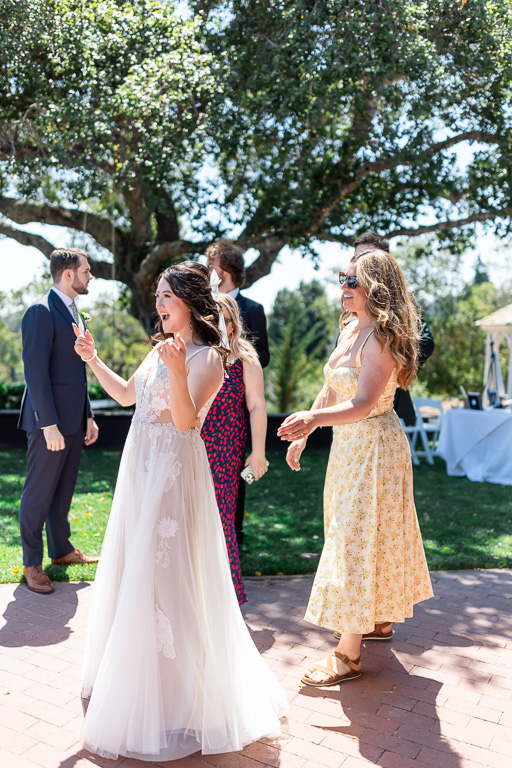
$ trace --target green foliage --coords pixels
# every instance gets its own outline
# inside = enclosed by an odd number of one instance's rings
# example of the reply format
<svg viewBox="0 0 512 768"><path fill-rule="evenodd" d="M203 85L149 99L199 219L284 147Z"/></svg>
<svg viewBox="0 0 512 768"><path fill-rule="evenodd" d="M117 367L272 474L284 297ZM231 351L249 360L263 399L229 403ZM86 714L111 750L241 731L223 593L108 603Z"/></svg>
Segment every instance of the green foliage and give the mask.
<svg viewBox="0 0 512 768"><path fill-rule="evenodd" d="M436 343L436 349L433 355L424 366L423 376L430 392L450 396L458 396L461 383L469 391L482 391L483 385L485 345L485 333L475 325L475 321L512 302L512 288L507 291L499 290L488 282L469 286L457 297L446 299L442 307L438 307L436 313L427 319ZM507 367L506 357L501 349L500 362L504 371Z"/></svg>
<svg viewBox="0 0 512 768"><path fill-rule="evenodd" d="M0 292L0 382L20 382L23 378L22 349L21 336L21 320L24 312L35 300L39 296L49 290L50 284L45 278L41 280L34 280L24 288L7 292ZM16 396L9 395L5 393L1 396L1 401L7 404L0 407L8 408L15 407Z"/></svg>
<svg viewBox="0 0 512 768"><path fill-rule="evenodd" d="M127 311L126 302L122 299L114 300L106 294L101 296L93 303L88 311L91 317L88 323L88 327L96 342L98 353L103 361L117 373L128 380L149 352L149 339L139 322ZM97 383L95 377L91 375L90 381Z"/></svg>
<svg viewBox="0 0 512 768"><path fill-rule="evenodd" d="M173 4L147 0L120 3L115 0L56 0L50 4L45 0L1 0L8 21L3 31L3 73L10 84L1 101L4 131L24 114L25 118L17 127L16 138L23 143L23 155L6 160L5 172L16 171L18 191L25 197L36 196L50 189L54 202L102 199L105 207L113 206L107 195L113 186L117 193L133 193L138 186L146 187L153 209L164 203L162 191L171 189L179 195L186 195L191 172L203 158L202 134L206 101L212 89L211 57L199 40L199 19L186 20L175 13ZM49 174L60 167L75 172L59 177L59 185L49 184Z"/></svg>
<svg viewBox="0 0 512 768"><path fill-rule="evenodd" d="M294 243L309 244L311 235L325 233L346 243L346 235L370 227L385 232L401 230L431 203L439 220L444 220L452 202L452 217L470 214L481 208L510 206L510 155L505 148L510 138L494 146L486 132L500 134L509 122L512 8L509 1L464 3L441 0L391 0L385 3L362 3L357 0L266 2L259 0L233 0L219 5L232 11L229 20L211 29L211 45L217 57L229 62L226 82L232 94L224 112L218 114L218 139L222 152L221 172L228 187L237 191L242 216L249 214L248 231L257 235L262 231L285 232ZM480 143L467 171L459 167L450 145L437 148L438 140L477 129L481 133L473 138ZM506 213L501 229L510 231Z"/></svg>
<svg viewBox="0 0 512 768"><path fill-rule="evenodd" d="M282 289L276 296L268 324L271 358L266 374L267 397L270 408L284 414L295 408L305 408L310 406L322 385L323 379L323 366L335 343L339 310L329 302L322 284L315 280L310 283L302 282L297 290Z"/></svg>
<svg viewBox="0 0 512 768"><path fill-rule="evenodd" d="M236 233L242 246L260 251L248 272L248 284L269 272L282 247L292 245L313 256L316 241L351 242L355 234L368 227L393 234L414 233L417 219L427 216L453 252L470 240L476 220L491 223L500 235L510 234L512 152L511 148L512 10L510 0L457 1L451 0L392 0L368 4L355 0L228 0L189 3L191 14L179 13L172 2L101 0L0 0L0 188L0 214L20 225L36 221L87 232L97 246L94 274L123 282L133 293L132 311L150 332L152 320L152 286L160 268L185 255L195 257L216 236ZM15 231L0 217L0 233L49 252L52 244L36 242L32 233ZM456 148L468 149L468 167L459 165Z"/></svg>
<svg viewBox="0 0 512 768"><path fill-rule="evenodd" d="M19 409L20 407L23 394L25 388L25 384L22 380L15 382L0 382L0 410L7 409Z"/></svg>
<svg viewBox="0 0 512 768"><path fill-rule="evenodd" d="M90 316L88 326L95 339L99 353L106 364L123 377L129 379L149 351L149 339L139 322L128 312L126 298L115 299L105 294L101 296L87 307L87 312ZM21 332L21 319L25 310L35 299L49 289L49 283L44 280L33 282L23 289L0 294L0 408L19 408L24 388L23 375ZM108 397L93 375L89 373L89 392L91 399L103 399ZM86 311L84 296L80 305L81 310Z"/></svg>
<svg viewBox="0 0 512 768"><path fill-rule="evenodd" d="M512 507L509 487L483 483L473 483L466 479L447 477L444 462L437 459L433 468L424 462L414 470L415 498L429 566L432 570L512 567ZM320 551L323 544L322 492L327 461L327 451L307 450L303 456L301 473L293 473L286 464L283 451L268 452L270 464L268 474L247 490L244 551L242 557L243 575L308 573L315 568L311 561L301 559L300 553ZM88 553L99 553L108 520L121 452L84 449L77 486L70 513L71 533L74 544ZM25 473L25 452L20 450L0 451L0 582L18 582L22 574L22 559L18 520L18 506ZM97 566L51 566L46 556L43 563L54 580L93 580Z"/></svg>
<svg viewBox="0 0 512 768"><path fill-rule="evenodd" d="M467 391L482 391L483 383L486 334L474 323L479 319L512 302L512 281L496 287L489 281L485 266L478 256L475 265L475 274L472 282L466 284L461 271L462 253L454 253L442 247L437 240L431 237L424 237L415 242L400 243L394 252L406 275L409 287L415 294L436 343L435 351L421 369L415 391L416 396L423 396L427 393L442 396L460 396L459 386L463 385ZM503 348L500 352L500 362L504 371L508 368L506 356Z"/></svg>

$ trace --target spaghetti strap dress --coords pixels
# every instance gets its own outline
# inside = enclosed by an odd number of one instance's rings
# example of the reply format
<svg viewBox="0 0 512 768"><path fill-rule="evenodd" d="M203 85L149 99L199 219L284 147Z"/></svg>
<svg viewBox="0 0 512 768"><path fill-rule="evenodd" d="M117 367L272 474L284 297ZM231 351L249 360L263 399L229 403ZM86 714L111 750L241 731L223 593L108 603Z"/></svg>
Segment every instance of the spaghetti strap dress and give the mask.
<svg viewBox="0 0 512 768"><path fill-rule="evenodd" d="M380 398L368 417L348 424L335 426L324 488L324 544L305 617L311 623L334 630L358 634L373 631L375 622L402 622L413 615L413 606L433 596L432 588L414 503L412 465L408 440L393 407L397 378L393 372ZM355 367L339 366L331 369L328 362L324 369L325 382L324 391L333 393L336 404L349 400L355 396L361 368L361 353L370 332L358 352Z"/></svg>
<svg viewBox="0 0 512 768"><path fill-rule="evenodd" d="M135 374L136 408L123 454L95 583L84 658L83 697L88 706L81 734L87 750L115 760L118 755L159 762L182 758L200 750L205 754L236 751L264 736L277 737L287 706L285 694L255 647L238 606L206 452L198 427L181 431L163 419L170 411L170 379L167 369L153 349ZM202 424L214 395L199 413Z"/></svg>
<svg viewBox="0 0 512 768"><path fill-rule="evenodd" d="M235 526L235 515L241 472L243 468L245 447L247 438L247 421L244 408L245 398L245 389L243 375L243 361L239 359L230 366L222 386L207 415L201 433L206 449L214 484L216 497L226 542L230 563L231 573L239 604L247 603L247 597L243 584Z"/></svg>

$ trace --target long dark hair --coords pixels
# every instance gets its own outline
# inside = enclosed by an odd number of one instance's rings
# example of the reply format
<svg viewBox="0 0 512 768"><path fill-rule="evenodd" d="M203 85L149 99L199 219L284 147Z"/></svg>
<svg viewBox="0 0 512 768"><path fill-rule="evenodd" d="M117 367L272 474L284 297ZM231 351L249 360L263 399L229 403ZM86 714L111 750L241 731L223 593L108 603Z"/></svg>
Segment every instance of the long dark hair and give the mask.
<svg viewBox="0 0 512 768"><path fill-rule="evenodd" d="M219 328L219 306L212 296L209 277L209 272L206 266L194 261L184 261L167 268L159 277L157 283L163 278L167 281L173 294L184 302L190 310L193 340L212 347L220 353L224 367L226 367L229 351L222 345L221 334ZM168 334L164 333L160 317L155 327L156 333L152 338L153 345L173 336L172 332Z"/></svg>

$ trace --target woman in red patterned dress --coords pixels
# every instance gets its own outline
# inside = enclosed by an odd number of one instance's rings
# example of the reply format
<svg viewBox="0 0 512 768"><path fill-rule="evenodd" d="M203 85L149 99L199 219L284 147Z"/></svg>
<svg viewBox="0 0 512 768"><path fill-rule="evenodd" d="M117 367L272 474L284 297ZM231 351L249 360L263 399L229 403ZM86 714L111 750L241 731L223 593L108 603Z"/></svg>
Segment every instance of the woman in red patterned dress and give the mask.
<svg viewBox="0 0 512 768"><path fill-rule="evenodd" d="M230 349L228 373L220 390L210 409L201 433L206 448L214 483L217 502L226 540L233 581L240 606L248 600L244 589L234 522L240 475L243 468L247 429L247 423L244 407L244 400L249 414L252 451L245 463L252 466L255 479L259 480L267 470L265 455L265 443L267 424L263 372L254 348L244 336L241 317L236 301L226 294L220 294L218 298L225 320Z"/></svg>

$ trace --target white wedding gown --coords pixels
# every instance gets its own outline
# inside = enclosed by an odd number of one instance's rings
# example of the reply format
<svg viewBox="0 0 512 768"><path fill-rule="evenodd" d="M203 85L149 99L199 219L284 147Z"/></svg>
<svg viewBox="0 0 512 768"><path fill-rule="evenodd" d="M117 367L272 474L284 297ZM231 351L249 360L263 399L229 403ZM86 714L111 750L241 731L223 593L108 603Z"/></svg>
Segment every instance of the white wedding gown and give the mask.
<svg viewBox="0 0 512 768"><path fill-rule="evenodd" d="M168 371L153 349L136 373L136 408L122 457L112 508L96 577L85 651L83 696L90 699L82 731L85 748L110 759L122 755L154 762L181 758L200 750L205 754L235 751L264 736L279 736L279 719L287 711L286 696L255 647L240 612L230 572L229 562L207 457L199 428L179 433L172 424L157 423L169 406L170 381ZM202 425L213 397L199 413Z"/></svg>

